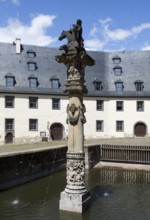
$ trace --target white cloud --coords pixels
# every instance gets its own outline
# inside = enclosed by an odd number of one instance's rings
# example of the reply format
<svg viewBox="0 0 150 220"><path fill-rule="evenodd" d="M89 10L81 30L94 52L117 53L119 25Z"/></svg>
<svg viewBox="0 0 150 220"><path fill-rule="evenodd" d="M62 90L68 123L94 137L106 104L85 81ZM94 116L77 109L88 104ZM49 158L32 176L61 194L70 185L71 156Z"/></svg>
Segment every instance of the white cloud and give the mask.
<svg viewBox="0 0 150 220"><path fill-rule="evenodd" d="M146 42L142 48L142 50L150 50L150 46L149 42Z"/></svg>
<svg viewBox="0 0 150 220"><path fill-rule="evenodd" d="M57 16L51 15L45 15L41 14L32 18L31 23L30 25L26 25L20 22L18 18L10 18L7 22L7 26L5 27L0 27L0 42L12 42L16 39L14 38L21 38L22 43L29 44L44 46L49 45L54 42L56 41L56 39L48 35L47 36L47 31L53 24L53 22L56 17Z"/></svg>
<svg viewBox="0 0 150 220"><path fill-rule="evenodd" d="M12 3L16 5L20 5L20 0L12 0Z"/></svg>
<svg viewBox="0 0 150 220"><path fill-rule="evenodd" d="M15 5L20 5L21 0L0 0L2 3L11 3Z"/></svg>
<svg viewBox="0 0 150 220"><path fill-rule="evenodd" d="M109 48L110 44L112 47L112 43L116 44L116 49L122 47L126 47L127 45L127 41L136 39L139 35L141 33L145 30L146 30L150 29L150 23L143 23L133 27L126 29L120 28L112 29L112 26L113 20L109 17L103 20L99 19L99 20L97 23L93 24L93 26L89 34L89 39L86 40L86 47L90 49L91 50L105 50L105 48ZM149 48L149 46L146 46L142 48ZM122 45L118 45L122 43ZM112 48L109 49L112 50Z"/></svg>
<svg viewBox="0 0 150 220"><path fill-rule="evenodd" d="M92 50L93 51L102 50L104 46L104 42L102 42L98 39L88 39L90 40L85 40L85 42L84 42L86 50Z"/></svg>

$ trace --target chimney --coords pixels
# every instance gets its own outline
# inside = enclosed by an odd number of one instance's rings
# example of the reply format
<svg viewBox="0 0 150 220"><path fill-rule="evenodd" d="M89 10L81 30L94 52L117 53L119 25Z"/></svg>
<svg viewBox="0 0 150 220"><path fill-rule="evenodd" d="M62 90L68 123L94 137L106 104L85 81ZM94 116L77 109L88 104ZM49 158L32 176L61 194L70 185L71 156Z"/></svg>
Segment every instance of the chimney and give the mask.
<svg viewBox="0 0 150 220"><path fill-rule="evenodd" d="M16 54L20 54L21 52L21 39L20 38L16 38L15 45L16 43Z"/></svg>

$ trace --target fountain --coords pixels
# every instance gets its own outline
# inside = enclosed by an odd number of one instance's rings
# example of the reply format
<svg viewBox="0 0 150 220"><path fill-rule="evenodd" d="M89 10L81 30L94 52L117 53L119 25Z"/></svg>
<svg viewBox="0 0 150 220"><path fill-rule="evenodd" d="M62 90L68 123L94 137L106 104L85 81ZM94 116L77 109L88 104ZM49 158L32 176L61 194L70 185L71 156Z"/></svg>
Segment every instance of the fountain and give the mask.
<svg viewBox="0 0 150 220"><path fill-rule="evenodd" d="M58 40L62 40L67 37L68 43L63 45L58 49L64 50L64 53L55 57L57 62L65 64L67 68L67 79L64 91L69 94L69 103L67 107L68 138L67 166L67 185L65 189L61 194L60 203L60 210L82 213L90 204L90 195L89 191L85 188L85 175L84 152L83 148L84 144L84 139L83 126L86 121L84 114L86 110L85 106L83 103L83 94L87 94L87 89L84 84L85 80L84 79L85 69L86 65L91 66L95 64L95 62L86 52L84 45L84 41L82 37L82 22L79 18L77 21L69 31L62 31L62 32Z"/></svg>
<svg viewBox="0 0 150 220"><path fill-rule="evenodd" d="M145 220L150 219L149 205L150 201L150 172L142 170L131 170L109 167L107 168L95 168L87 171L85 181L86 186L91 190L91 206L83 214L59 211L59 202L60 192L65 188L65 178L66 172L64 171L57 172L53 175L48 176L29 183L1 192L0 197L0 219L5 220L9 219L16 220L27 220L25 219L34 220L78 220L95 220L99 219L104 220L111 220L118 219L125 220L129 219L136 220Z"/></svg>

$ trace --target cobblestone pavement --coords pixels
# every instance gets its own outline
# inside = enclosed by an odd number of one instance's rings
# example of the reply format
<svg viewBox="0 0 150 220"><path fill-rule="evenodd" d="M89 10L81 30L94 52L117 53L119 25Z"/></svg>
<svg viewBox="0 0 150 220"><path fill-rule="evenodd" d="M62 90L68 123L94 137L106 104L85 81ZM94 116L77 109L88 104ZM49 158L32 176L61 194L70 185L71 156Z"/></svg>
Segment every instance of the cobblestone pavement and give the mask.
<svg viewBox="0 0 150 220"><path fill-rule="evenodd" d="M54 148L63 146L67 146L67 141L52 141L48 142L44 142L28 144L9 144L1 145L0 148L0 157L4 156L5 155L12 155L18 153L28 152L44 150L45 149ZM85 140L85 145L89 146L91 145L98 144L102 144L125 145L133 145L150 146L150 138L146 137L147 138L120 138L102 139L95 139Z"/></svg>

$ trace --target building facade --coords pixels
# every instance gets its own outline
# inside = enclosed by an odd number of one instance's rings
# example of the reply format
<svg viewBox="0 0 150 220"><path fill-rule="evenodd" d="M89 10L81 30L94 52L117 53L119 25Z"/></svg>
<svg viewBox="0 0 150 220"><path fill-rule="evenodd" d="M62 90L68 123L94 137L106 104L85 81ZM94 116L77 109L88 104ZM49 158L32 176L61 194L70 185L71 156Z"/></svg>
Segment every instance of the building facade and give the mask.
<svg viewBox="0 0 150 220"><path fill-rule="evenodd" d="M57 48L52 48L27 45L22 45L20 39L16 39L16 42L10 44L0 43L0 137L0 143L22 143L39 141L45 138L55 140L59 140L67 138L66 108L68 103L68 97L63 91L67 76L66 71L66 66L59 64L55 61L55 56L61 53ZM86 107L86 111L85 115L87 121L84 126L85 139L92 138L133 137L150 136L150 81L150 51L93 52L89 51L89 55L96 60L96 65L91 67L86 67L85 77L88 94L84 96L84 103Z"/></svg>

